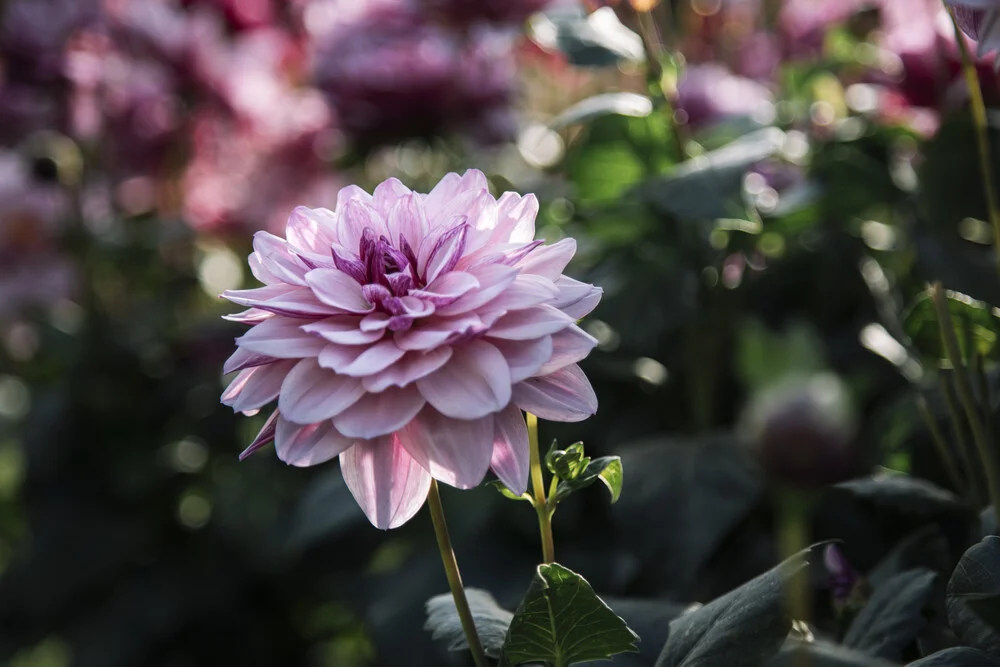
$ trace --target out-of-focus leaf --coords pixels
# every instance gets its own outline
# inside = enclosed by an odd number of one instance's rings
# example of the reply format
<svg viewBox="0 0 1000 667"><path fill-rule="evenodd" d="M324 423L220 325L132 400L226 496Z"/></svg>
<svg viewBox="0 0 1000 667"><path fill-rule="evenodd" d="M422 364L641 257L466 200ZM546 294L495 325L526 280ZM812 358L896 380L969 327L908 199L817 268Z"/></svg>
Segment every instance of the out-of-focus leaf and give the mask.
<svg viewBox="0 0 1000 667"><path fill-rule="evenodd" d="M489 657L498 658L506 636L513 614L499 606L489 591L473 588L466 588L466 594L475 625L484 650ZM450 651L463 651L469 648L456 608L453 596L449 593L435 596L427 601L425 606L427 615L425 630L431 631L434 639L446 641Z"/></svg>
<svg viewBox="0 0 1000 667"><path fill-rule="evenodd" d="M625 620L629 627L640 637L639 652L619 654L611 661L614 665L624 667L651 667L656 660L669 634L670 622L679 617L685 612L689 605L657 600L605 597L605 602L619 615ZM596 662L584 663L588 667L600 667L608 663Z"/></svg>
<svg viewBox="0 0 1000 667"><path fill-rule="evenodd" d="M542 661L550 664L569 665L585 661L606 659L618 653L637 651L638 636L595 593L583 577L555 563L539 565L527 593L514 615L502 650L501 665L514 665Z"/></svg>
<svg viewBox="0 0 1000 667"><path fill-rule="evenodd" d="M984 358L996 358L998 349L997 342L1000 323L989 305L963 294L947 290L947 303L963 360L967 361L970 357L969 340L977 354ZM944 357L943 343L935 307L929 293L924 292L917 298L904 317L904 327L913 344L920 353L934 359L940 359Z"/></svg>
<svg viewBox="0 0 1000 667"><path fill-rule="evenodd" d="M966 644L1000 658L1000 634L977 611L969 602L1000 595L1000 537L989 536L967 550L952 574L948 585L946 603L949 623L953 631Z"/></svg>
<svg viewBox="0 0 1000 667"><path fill-rule="evenodd" d="M648 116L653 110L652 102L649 97L629 92L616 92L599 94L585 99L573 105L562 112L548 124L551 129L559 129L574 124L587 122L599 117L613 114L625 116L640 117Z"/></svg>
<svg viewBox="0 0 1000 667"><path fill-rule="evenodd" d="M853 621L843 641L845 646L875 657L889 659L900 659L903 651L914 639L926 622L923 611L937 574L928 570L918 569L896 575L874 591L872 596Z"/></svg>
<svg viewBox="0 0 1000 667"><path fill-rule="evenodd" d="M979 650L967 647L952 647L935 653L908 664L908 667L1000 667L1000 660Z"/></svg>
<svg viewBox="0 0 1000 667"><path fill-rule="evenodd" d="M961 114L945 121L931 140L923 147L923 157L919 171L920 189L920 209L925 218L936 226L951 228L962 219L969 217L987 221L987 209L977 154L975 131L967 115ZM1000 173L1000 135L996 128L996 122L992 121L990 130L994 173Z"/></svg>
<svg viewBox="0 0 1000 667"><path fill-rule="evenodd" d="M742 667L757 666L777 652L786 638L792 623L786 611L786 583L789 578L807 565L807 549L723 596L681 616L671 623L669 635L655 667L701 667L714 664L724 664L728 667Z"/></svg>
<svg viewBox="0 0 1000 667"><path fill-rule="evenodd" d="M844 646L821 641L807 643L797 642L790 642L783 647L776 656L766 663L767 667L796 667L806 662L811 667L896 667L895 663L872 657Z"/></svg>
<svg viewBox="0 0 1000 667"><path fill-rule="evenodd" d="M1000 595L986 595L982 597L969 596L966 601L969 607L979 615L995 631L1000 631Z"/></svg>
<svg viewBox="0 0 1000 667"><path fill-rule="evenodd" d="M762 387L774 383L790 373L811 374L825 369L821 339L814 330L804 325L794 326L783 332L773 332L755 320L748 320L739 331L737 363L742 382L749 388Z"/></svg>
<svg viewBox="0 0 1000 667"><path fill-rule="evenodd" d="M924 516L931 516L964 509L962 503L952 493L924 480L904 475L879 475L870 477L852 480L838 484L833 488L850 493L853 496L870 502L876 506L884 506L909 514Z"/></svg>
<svg viewBox="0 0 1000 667"><path fill-rule="evenodd" d="M611 7L602 8L588 15L580 6L574 4L557 7L534 16L529 23L529 38L543 48L552 51L557 50L563 53L571 64L586 67L603 67L614 66L620 61L642 62L645 56L641 38L622 24Z"/></svg>
<svg viewBox="0 0 1000 667"><path fill-rule="evenodd" d="M948 543L937 524L929 524L916 531L897 543L889 553L867 574L866 578L875 589L879 589L898 575L906 571L921 568L943 573L950 570L952 565Z"/></svg>

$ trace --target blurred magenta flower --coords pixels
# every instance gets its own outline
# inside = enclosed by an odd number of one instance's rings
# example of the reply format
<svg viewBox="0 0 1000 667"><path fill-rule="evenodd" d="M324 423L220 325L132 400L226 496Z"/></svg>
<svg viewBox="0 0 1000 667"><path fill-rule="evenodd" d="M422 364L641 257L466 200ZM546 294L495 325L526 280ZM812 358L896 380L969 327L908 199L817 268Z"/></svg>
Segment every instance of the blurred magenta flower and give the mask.
<svg viewBox="0 0 1000 667"><path fill-rule="evenodd" d="M514 96L515 66L510 38L488 29L466 31L460 35L427 22L424 15L402 6L378 6L353 22L336 24L318 43L313 69L316 85L328 95L342 129L356 144L367 147L409 138L461 134L486 144L509 139L515 132L510 106Z"/></svg>
<svg viewBox="0 0 1000 667"><path fill-rule="evenodd" d="M726 119L744 116L767 120L773 116L772 94L766 86L753 80L735 75L722 66L715 64L697 64L685 69L677 85L677 108L685 114L687 123L696 128L707 126Z"/></svg>
<svg viewBox="0 0 1000 667"><path fill-rule="evenodd" d="M957 22L962 31L972 39L978 42L978 56L985 57L988 53L1000 50L1000 0L946 0L946 4L953 8Z"/></svg>
<svg viewBox="0 0 1000 667"><path fill-rule="evenodd" d="M239 373L222 395L223 403L250 414L277 399L277 407L243 457L273 440L280 459L294 466L312 466L339 456L345 482L372 523L383 530L404 524L422 506L432 477L461 489L476 486L490 468L515 493L526 490L529 467L528 437L521 409L555 421L580 421L597 411L596 395L578 365L597 342L575 324L599 302L601 289L561 275L577 246L571 238L549 245L533 240L537 199L508 192L494 200L483 173L447 174L428 195L413 193L395 178L381 183L371 195L353 185L340 190L335 211L297 207L288 220L285 239L259 231L249 265L264 287L226 292L223 297L250 308L229 318L252 326L223 370Z"/></svg>
<svg viewBox="0 0 1000 667"><path fill-rule="evenodd" d="M824 564L829 576L828 580L835 606L841 608L847 604L856 585L860 579L860 575L851 565L838 544L828 544L824 551Z"/></svg>
<svg viewBox="0 0 1000 667"><path fill-rule="evenodd" d="M418 0L419 8L430 13L450 24L466 25L482 22L511 25L522 23L532 15L545 9L548 5L553 4L553 0Z"/></svg>

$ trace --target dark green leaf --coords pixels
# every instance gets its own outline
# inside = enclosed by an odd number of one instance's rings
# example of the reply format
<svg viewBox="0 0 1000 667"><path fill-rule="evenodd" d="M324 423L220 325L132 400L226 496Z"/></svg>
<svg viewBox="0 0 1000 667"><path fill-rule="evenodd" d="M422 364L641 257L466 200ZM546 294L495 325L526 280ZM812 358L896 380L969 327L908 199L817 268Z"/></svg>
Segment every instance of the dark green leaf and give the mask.
<svg viewBox="0 0 1000 667"><path fill-rule="evenodd" d="M971 596L967 598L967 605L974 611L995 631L1000 632L1000 595L993 594L980 597L975 597Z"/></svg>
<svg viewBox="0 0 1000 667"><path fill-rule="evenodd" d="M655 667L708 667L712 665L725 665L729 667L755 667L776 653L786 638L792 623L786 612L786 593L785 584L789 577L806 566L806 550L767 572L703 606L683 615L671 623L669 636Z"/></svg>
<svg viewBox="0 0 1000 667"><path fill-rule="evenodd" d="M618 653L636 651L637 636L593 591L589 584L579 575L556 563L539 565L528 591L514 615L502 652L501 665L517 665L528 662L545 662L560 667L584 661L606 659Z"/></svg>
<svg viewBox="0 0 1000 667"><path fill-rule="evenodd" d="M551 449L546 456L546 465L550 472L555 475L561 480L571 481L583 474L590 462L590 458L585 456L582 442L578 442L571 445L564 450Z"/></svg>
<svg viewBox="0 0 1000 667"><path fill-rule="evenodd" d="M561 481L557 486L556 497L557 501L561 500L572 493L588 486L599 480L605 485L611 496L611 503L615 504L620 496L623 477L623 468L619 456L599 458L589 463L584 471L574 479Z"/></svg>
<svg viewBox="0 0 1000 667"><path fill-rule="evenodd" d="M807 664L811 667L896 667L894 663L875 658L843 646L821 641L807 643L789 642L769 661L765 663L768 667L796 667L803 664Z"/></svg>
<svg viewBox="0 0 1000 667"><path fill-rule="evenodd" d="M529 38L545 49L562 51L571 64L587 67L600 67L613 66L623 60L641 62L644 56L641 38L622 24L611 8L604 8L588 15L579 6L565 6L555 8L533 17L529 25Z"/></svg>
<svg viewBox="0 0 1000 667"><path fill-rule="evenodd" d="M934 653L914 662L909 663L908 667L1000 667L1000 660L976 649L965 647L953 647Z"/></svg>
<svg viewBox="0 0 1000 667"><path fill-rule="evenodd" d="M480 640L487 655L494 658L499 657L513 614L499 606L488 591L472 588L466 588L466 594ZM463 651L469 648L451 593L436 595L425 603L427 618L424 628L432 632L432 638L447 641L449 650Z"/></svg>
<svg viewBox="0 0 1000 667"><path fill-rule="evenodd" d="M989 306L966 295L948 290L947 295L948 308L956 333L963 360L969 360L970 354L967 343L970 339L973 347L982 358L996 358L998 349L997 342L998 320ZM922 354L930 358L939 359L944 358L944 350L936 311L930 295L926 292L920 295L904 317L904 327L914 346Z"/></svg>
<svg viewBox="0 0 1000 667"><path fill-rule="evenodd" d="M508 488L499 480L491 480L489 485L498 490L503 496L513 500L522 500L530 502L534 505L534 499L530 494L526 492L520 495L516 494Z"/></svg>
<svg viewBox="0 0 1000 667"><path fill-rule="evenodd" d="M890 659L900 659L903 651L914 639L926 622L923 612L937 575L929 570L917 569L898 574L876 589L870 599L853 621L843 641L844 645L875 657Z"/></svg>
<svg viewBox="0 0 1000 667"><path fill-rule="evenodd" d="M921 517L930 517L964 510L964 506L952 493L925 480L905 475L887 474L852 480L838 484L834 488L866 501L877 507L885 507L900 511L905 514Z"/></svg>
<svg viewBox="0 0 1000 667"><path fill-rule="evenodd" d="M966 644L1000 657L1000 634L970 606L970 600L1000 595L1000 537L989 536L967 550L954 570L948 585L946 602L949 624L957 636Z"/></svg>
<svg viewBox="0 0 1000 667"><path fill-rule="evenodd" d="M549 127L553 129L560 129L570 125L586 122L602 116L614 114L623 116L642 117L647 116L651 113L653 108L651 100L645 96L628 92L613 92L600 94L584 99L565 110L549 123Z"/></svg>

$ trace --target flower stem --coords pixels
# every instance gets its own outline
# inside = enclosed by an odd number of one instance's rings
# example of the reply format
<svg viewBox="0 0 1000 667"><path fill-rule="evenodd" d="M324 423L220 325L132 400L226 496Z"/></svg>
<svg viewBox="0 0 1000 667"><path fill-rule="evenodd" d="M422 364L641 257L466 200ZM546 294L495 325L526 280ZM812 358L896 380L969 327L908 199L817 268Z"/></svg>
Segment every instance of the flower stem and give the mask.
<svg viewBox="0 0 1000 667"><path fill-rule="evenodd" d="M988 216L994 232L994 248L998 262L998 270L1000 270L1000 205L992 167L986 110L978 73L962 32L958 24L953 8L947 7L952 23L961 56L962 64L970 99L970 108L976 135L976 140L982 181L987 202Z"/></svg>
<svg viewBox="0 0 1000 667"><path fill-rule="evenodd" d="M546 497L539 450L537 417L530 413L526 413L526 419L529 441L530 468L536 511L538 515L544 563L554 563L554 543L552 531L552 514L555 507L550 507Z"/></svg>
<svg viewBox="0 0 1000 667"><path fill-rule="evenodd" d="M448 531L438 487L436 480L432 480L427 499L438 545L446 575L453 597L458 615L476 667L489 667L489 663L484 652L469 605Z"/></svg>
<svg viewBox="0 0 1000 667"><path fill-rule="evenodd" d="M955 459L952 455L950 448L939 429L925 397L919 393L916 398L917 406L923 420L931 436L940 458L957 493L962 495L968 490L963 486L962 476L959 472Z"/></svg>
<svg viewBox="0 0 1000 667"><path fill-rule="evenodd" d="M930 288L931 298L936 310L941 334L947 358L953 368L955 387L969 424L986 478L988 494L996 512L1000 517L1000 479L997 460L992 445L987 439L977 406L971 382L964 366L953 323L948 307L944 290L940 282L934 282Z"/></svg>
<svg viewBox="0 0 1000 667"><path fill-rule="evenodd" d="M787 489L779 496L779 521L778 534L780 557L784 559L791 558L808 547L808 525L811 507L810 500L807 496ZM794 571L787 584L787 608L789 616L795 621L807 624L811 615L811 599L807 569ZM811 660L806 652L798 652L794 657L793 666L798 667L809 667Z"/></svg>

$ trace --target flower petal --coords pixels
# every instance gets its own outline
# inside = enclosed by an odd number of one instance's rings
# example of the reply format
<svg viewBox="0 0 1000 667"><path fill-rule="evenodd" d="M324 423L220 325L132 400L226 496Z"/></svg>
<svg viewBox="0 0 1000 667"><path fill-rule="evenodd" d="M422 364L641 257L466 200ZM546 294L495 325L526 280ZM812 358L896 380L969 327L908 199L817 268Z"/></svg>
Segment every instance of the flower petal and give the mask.
<svg viewBox="0 0 1000 667"><path fill-rule="evenodd" d="M490 338L488 335L485 339L502 353L510 367L511 383L514 384L540 373L541 367L551 359L553 351L553 336L546 335L536 339L523 341L515 341Z"/></svg>
<svg viewBox="0 0 1000 667"><path fill-rule="evenodd" d="M329 369L321 368L315 358L302 359L289 373L282 384L279 399L279 408L285 418L299 424L309 424L329 419L337 415L355 403L365 392L359 380L348 376L339 375Z"/></svg>
<svg viewBox="0 0 1000 667"><path fill-rule="evenodd" d="M367 439L389 434L403 427L413 419L425 404L425 399L415 387L410 386L405 388L391 387L380 393L367 393L351 406L334 417L333 422L338 431L351 437Z"/></svg>
<svg viewBox="0 0 1000 667"><path fill-rule="evenodd" d="M484 326L482 321L477 315L468 314L463 316L454 318L434 318L420 321L419 325L404 331L396 332L394 336L397 345L404 350L425 350L434 348L444 344L451 339L472 330L476 330Z"/></svg>
<svg viewBox="0 0 1000 667"><path fill-rule="evenodd" d="M527 489L530 469L529 440L524 415L516 405L512 404L494 416L494 440L491 458L491 468L503 484L516 494L524 493Z"/></svg>
<svg viewBox="0 0 1000 667"><path fill-rule="evenodd" d="M410 295L427 301L436 307L445 306L454 302L465 294L479 287L480 283L476 277L469 273L458 271L452 271L440 276L419 290L411 290Z"/></svg>
<svg viewBox="0 0 1000 667"><path fill-rule="evenodd" d="M274 362L276 358L251 352L243 348L237 348L225 363L223 369L223 374L227 374L248 368Z"/></svg>
<svg viewBox="0 0 1000 667"><path fill-rule="evenodd" d="M597 409L597 398L590 383L578 365L571 365L549 375L528 379L514 386L512 401L521 409L551 421L572 422L582 421L595 413Z"/></svg>
<svg viewBox="0 0 1000 667"><path fill-rule="evenodd" d="M243 324L255 325L273 317L273 313L254 308L251 308L238 313L223 315L222 318L226 320Z"/></svg>
<svg viewBox="0 0 1000 667"><path fill-rule="evenodd" d="M422 506L429 491L431 480L430 474L415 461L393 434L376 440L358 442L340 455L340 465L346 485L372 524L383 530L399 527L413 517Z"/></svg>
<svg viewBox="0 0 1000 667"><path fill-rule="evenodd" d="M239 456L239 460L242 461L266 445L274 440L276 432L276 425L279 414L279 410L275 410L270 415L253 441Z"/></svg>
<svg viewBox="0 0 1000 667"><path fill-rule="evenodd" d="M505 407L511 399L510 370L504 357L497 348L482 340L472 340L456 348L451 359L441 369L417 381L416 386L429 403L444 415L458 419L477 419L498 411Z"/></svg>
<svg viewBox="0 0 1000 667"><path fill-rule="evenodd" d="M292 212L288 219L286 226L286 238L290 244L296 248L318 254L328 254L332 245L337 242L336 231L336 217L334 213L324 208L312 209L302 206L298 206Z"/></svg>
<svg viewBox="0 0 1000 667"><path fill-rule="evenodd" d="M498 201L498 222L491 239L491 244L508 243L526 243L532 241L535 235L535 220L540 207L537 198L532 194L521 197L515 193L508 192L503 194Z"/></svg>
<svg viewBox="0 0 1000 667"><path fill-rule="evenodd" d="M491 326L489 333L490 337L512 340L528 340L555 333L574 324L575 320L557 309L547 305L544 305L507 313L501 317Z"/></svg>
<svg viewBox="0 0 1000 667"><path fill-rule="evenodd" d="M367 331L361 328L361 324L364 320L355 316L335 316L301 326L304 331L310 333L315 333L322 339L329 342L344 345L365 345L378 341L384 334L384 329L379 329Z"/></svg>
<svg viewBox="0 0 1000 667"><path fill-rule="evenodd" d="M342 310L323 303L314 295L313 291L306 287L274 285L244 290L228 290L222 294L222 297L241 305L251 306L260 310L290 317L324 317L343 312Z"/></svg>
<svg viewBox="0 0 1000 667"><path fill-rule="evenodd" d="M369 376L384 370L396 362L405 354L404 350L400 349L392 339L387 339L369 347L352 362L340 368L336 369L338 373L355 377Z"/></svg>
<svg viewBox="0 0 1000 667"><path fill-rule="evenodd" d="M445 346L426 351L409 351L398 361L380 373L362 378L362 382L366 390L373 393L380 392L391 386L405 387L416 380L433 372L445 364L451 357L453 353L452 348Z"/></svg>
<svg viewBox="0 0 1000 667"><path fill-rule="evenodd" d="M441 315L449 316L463 314L481 307L498 297L514 282L518 275L517 269L499 264L495 264L470 270L470 274L476 277L480 284L479 288L466 294L450 304L438 307L436 312Z"/></svg>
<svg viewBox="0 0 1000 667"><path fill-rule="evenodd" d="M363 346L359 345L340 345L332 343L323 348L317 359L320 366L335 371L351 363L361 355L367 349Z"/></svg>
<svg viewBox="0 0 1000 667"><path fill-rule="evenodd" d="M421 249L421 260L424 256L424 246L432 242L427 259L418 265L419 272L425 279L427 283L433 282L438 276L451 271L458 262L464 251L470 227L463 217L459 218L460 222L435 239L431 237L426 237Z"/></svg>
<svg viewBox="0 0 1000 667"><path fill-rule="evenodd" d="M413 193L404 196L397 201L388 215L388 225L391 241L401 237L407 240L410 245L419 244L428 233L429 227L422 201L418 195Z"/></svg>
<svg viewBox="0 0 1000 667"><path fill-rule="evenodd" d="M226 405L231 406L235 412L245 412L258 409L274 400L278 395L285 377L296 364L295 360L284 360L244 369L233 380L222 395L221 402Z"/></svg>
<svg viewBox="0 0 1000 667"><path fill-rule="evenodd" d="M398 201L404 197L412 194L412 191L408 188L397 178L392 177L378 184L373 192L373 196L374 208L385 217L389 216L390 212L395 206ZM393 234L388 238L393 238Z"/></svg>
<svg viewBox="0 0 1000 667"><path fill-rule="evenodd" d="M535 249L514 265L524 273L537 274L555 281L562 273L576 252L576 241L571 238L565 238L551 245L543 245Z"/></svg>
<svg viewBox="0 0 1000 667"><path fill-rule="evenodd" d="M296 321L283 318L271 318L256 325L241 337L236 338L237 345L249 351L278 358L300 358L317 355L326 344L322 339L303 330Z"/></svg>
<svg viewBox="0 0 1000 667"><path fill-rule="evenodd" d="M530 274L520 274L508 288L489 304L490 311L495 309L511 311L529 308L550 302L558 296L559 291L552 281L541 276Z"/></svg>
<svg viewBox="0 0 1000 667"><path fill-rule="evenodd" d="M493 447L493 416L471 420L459 420L445 417L433 409L426 409L399 433L400 441L407 450L434 478L452 486L463 489L473 488L480 483L489 468Z"/></svg>
<svg viewBox="0 0 1000 667"><path fill-rule="evenodd" d="M590 352L598 345L597 339L584 331L575 324L565 329L552 335L552 352L550 357L537 373L541 375L548 375L564 367L578 362L587 357Z"/></svg>
<svg viewBox="0 0 1000 667"><path fill-rule="evenodd" d="M559 289L559 296L549 304L578 320L587 315L597 306L603 294L603 290L599 287L584 283L565 276L561 276L555 280L555 284Z"/></svg>
<svg viewBox="0 0 1000 667"><path fill-rule="evenodd" d="M370 313L375 307L365 298L362 287L354 278L336 269L315 269L306 274L305 280L319 299L324 303L351 313Z"/></svg>
<svg viewBox="0 0 1000 667"><path fill-rule="evenodd" d="M326 462L339 455L354 444L354 439L347 438L337 432L328 420L313 424L301 425L288 421L279 416L277 422L275 440L275 447L278 458L289 465L300 467L312 466Z"/></svg>

